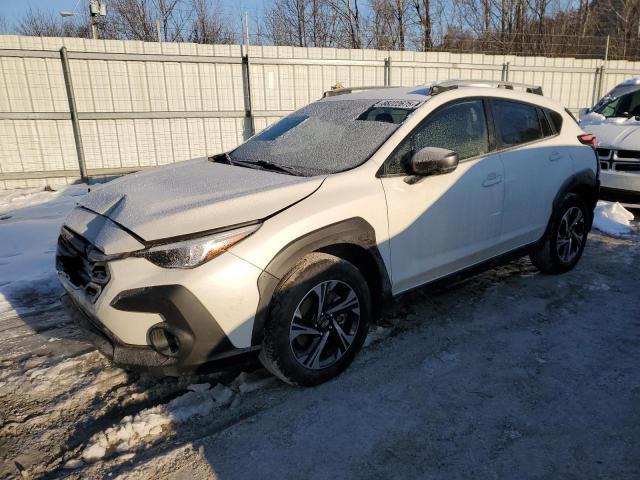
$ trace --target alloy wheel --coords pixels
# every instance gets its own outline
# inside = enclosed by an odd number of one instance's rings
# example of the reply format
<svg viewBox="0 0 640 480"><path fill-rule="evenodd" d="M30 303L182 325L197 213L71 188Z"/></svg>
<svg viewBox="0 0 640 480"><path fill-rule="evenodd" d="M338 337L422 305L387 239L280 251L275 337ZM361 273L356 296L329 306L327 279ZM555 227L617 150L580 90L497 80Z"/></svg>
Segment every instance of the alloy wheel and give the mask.
<svg viewBox="0 0 640 480"><path fill-rule="evenodd" d="M299 303L294 313L290 327L289 342L295 358L304 367L315 370L326 368L336 363L345 354L352 344L356 336L360 322L360 305L357 294L351 286L344 282L336 280L331 280L320 283L307 292Z"/></svg>
<svg viewBox="0 0 640 480"><path fill-rule="evenodd" d="M584 241L585 225L585 219L581 209L575 206L568 209L563 216L559 225L556 244L557 252L560 259L565 263L569 263L577 256Z"/></svg>

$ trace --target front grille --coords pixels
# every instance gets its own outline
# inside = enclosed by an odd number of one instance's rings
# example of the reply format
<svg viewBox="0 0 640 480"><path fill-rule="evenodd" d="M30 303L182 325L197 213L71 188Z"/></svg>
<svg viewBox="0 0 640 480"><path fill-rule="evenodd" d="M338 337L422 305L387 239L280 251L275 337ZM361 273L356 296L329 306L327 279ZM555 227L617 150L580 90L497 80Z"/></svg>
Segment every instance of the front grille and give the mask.
<svg viewBox="0 0 640 480"><path fill-rule="evenodd" d="M618 150L617 153L617 157L621 159L639 159L640 161L640 151L624 150Z"/></svg>
<svg viewBox="0 0 640 480"><path fill-rule="evenodd" d="M90 260L89 253L96 248L91 243L63 226L61 230L58 240L56 260L56 267L58 271L65 276L74 287L84 290L87 297L91 302L95 302L104 288L108 284L110 277L108 267L105 263Z"/></svg>
<svg viewBox="0 0 640 480"><path fill-rule="evenodd" d="M640 162L638 163L616 163L615 166L616 171L635 172L639 172L640 170Z"/></svg>
<svg viewBox="0 0 640 480"><path fill-rule="evenodd" d="M603 148L597 148L597 153L599 157L603 157L608 158L610 155L611 150Z"/></svg>

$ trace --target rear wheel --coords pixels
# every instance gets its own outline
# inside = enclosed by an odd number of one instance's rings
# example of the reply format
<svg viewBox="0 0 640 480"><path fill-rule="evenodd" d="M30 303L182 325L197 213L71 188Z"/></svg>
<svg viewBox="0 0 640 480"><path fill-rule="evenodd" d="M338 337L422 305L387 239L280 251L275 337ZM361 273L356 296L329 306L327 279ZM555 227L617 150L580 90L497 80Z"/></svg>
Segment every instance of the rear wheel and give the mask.
<svg viewBox="0 0 640 480"><path fill-rule="evenodd" d="M585 247L590 221L589 212L583 199L575 194L567 194L563 200L559 208L554 212L550 227L541 242L530 254L531 262L544 273L563 273L572 269L578 262Z"/></svg>
<svg viewBox="0 0 640 480"><path fill-rule="evenodd" d="M264 338L260 358L265 367L275 375L288 383L305 386L315 385L331 379L343 371L351 362L362 346L367 333L370 316L370 293L366 282L359 270L350 263L340 258L322 253L313 253L304 257L281 282L274 295L268 320L265 326Z"/></svg>

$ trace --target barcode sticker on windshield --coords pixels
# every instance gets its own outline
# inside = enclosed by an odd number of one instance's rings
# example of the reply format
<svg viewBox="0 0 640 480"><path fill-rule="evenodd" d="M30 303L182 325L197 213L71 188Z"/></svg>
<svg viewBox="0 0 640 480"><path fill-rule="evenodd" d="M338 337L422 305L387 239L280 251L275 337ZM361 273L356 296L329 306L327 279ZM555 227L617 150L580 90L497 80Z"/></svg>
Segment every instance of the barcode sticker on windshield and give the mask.
<svg viewBox="0 0 640 480"><path fill-rule="evenodd" d="M393 108L410 109L414 109L423 103L423 101L411 100L382 100L374 105L374 107L379 108Z"/></svg>

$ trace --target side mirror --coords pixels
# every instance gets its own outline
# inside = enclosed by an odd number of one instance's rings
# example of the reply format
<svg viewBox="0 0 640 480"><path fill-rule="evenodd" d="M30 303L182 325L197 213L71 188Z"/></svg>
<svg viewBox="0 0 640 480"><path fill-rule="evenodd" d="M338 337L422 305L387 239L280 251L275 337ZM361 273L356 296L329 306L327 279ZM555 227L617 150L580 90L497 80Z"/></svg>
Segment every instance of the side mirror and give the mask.
<svg viewBox="0 0 640 480"><path fill-rule="evenodd" d="M459 160L457 153L446 149L434 147L426 147L413 154L410 163L411 170L414 175L421 176L437 175L449 173L457 168Z"/></svg>

